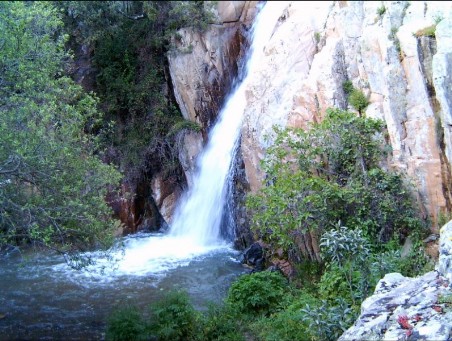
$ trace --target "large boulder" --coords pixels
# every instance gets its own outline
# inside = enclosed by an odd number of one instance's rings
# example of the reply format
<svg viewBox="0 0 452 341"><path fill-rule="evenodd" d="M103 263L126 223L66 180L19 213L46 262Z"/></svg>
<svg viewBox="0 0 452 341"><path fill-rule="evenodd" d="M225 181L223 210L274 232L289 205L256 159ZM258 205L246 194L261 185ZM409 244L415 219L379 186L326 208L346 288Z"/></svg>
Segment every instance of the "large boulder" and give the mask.
<svg viewBox="0 0 452 341"><path fill-rule="evenodd" d="M440 248L438 266L438 271L452 284L452 221L451 220L440 229Z"/></svg>
<svg viewBox="0 0 452 341"><path fill-rule="evenodd" d="M452 220L440 229L440 242L439 259L436 270L415 278L405 277L398 273L387 274L378 283L372 296L364 300L361 306L361 313L356 322L338 340L347 341L368 339L389 340L450 340L450 333L452 333L452 292L451 288L452 278Z"/></svg>

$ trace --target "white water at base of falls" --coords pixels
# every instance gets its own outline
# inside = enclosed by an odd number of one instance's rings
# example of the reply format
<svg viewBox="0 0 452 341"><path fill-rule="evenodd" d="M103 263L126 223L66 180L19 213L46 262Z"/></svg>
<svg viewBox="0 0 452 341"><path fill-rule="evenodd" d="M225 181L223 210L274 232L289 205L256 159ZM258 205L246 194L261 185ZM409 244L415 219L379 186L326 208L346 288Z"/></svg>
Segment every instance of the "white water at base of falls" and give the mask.
<svg viewBox="0 0 452 341"><path fill-rule="evenodd" d="M150 274L161 274L178 267L186 265L193 259L210 255L216 252L234 252L230 241L223 240L220 235L220 226L225 204L228 178L234 153L240 134L240 129L246 105L245 91L249 80L257 70L263 51L263 47L269 40L281 14L289 3L281 1L268 1L257 15L251 31L252 37L252 42L245 67L243 80L229 96L224 107L219 114L217 122L210 132L207 146L198 158L197 163L198 172L194 176L193 186L181 199L176 210L173 221L168 234L152 234L146 237L130 237L124 238L124 248L120 251L112 252L110 256L114 262L97 257L95 252L90 255L96 260L95 265L87 267L83 274L86 278L96 277L96 280L108 281L118 276L144 276ZM62 265L54 268L61 270Z"/></svg>

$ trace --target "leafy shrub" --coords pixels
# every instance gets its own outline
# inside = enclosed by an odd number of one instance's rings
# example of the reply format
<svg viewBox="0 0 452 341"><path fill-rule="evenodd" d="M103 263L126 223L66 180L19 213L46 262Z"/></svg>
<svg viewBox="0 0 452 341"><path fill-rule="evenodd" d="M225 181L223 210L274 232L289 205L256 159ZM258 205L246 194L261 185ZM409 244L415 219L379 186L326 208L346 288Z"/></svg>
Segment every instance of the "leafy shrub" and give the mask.
<svg viewBox="0 0 452 341"><path fill-rule="evenodd" d="M312 340L324 341L335 340L352 324L356 317L356 313L354 313L343 299L337 297L335 304L331 305L327 301L322 300L320 306L314 307L308 305L300 311L303 313L302 318L309 326L309 330L312 336L313 334Z"/></svg>
<svg viewBox="0 0 452 341"><path fill-rule="evenodd" d="M425 253L423 249L422 242L415 242L410 253L405 257L401 259L400 272L405 276L411 277L415 277L426 272L434 270L434 261L429 258Z"/></svg>
<svg viewBox="0 0 452 341"><path fill-rule="evenodd" d="M241 319L238 318L230 306L226 305L224 306L214 305L210 305L207 312L204 317L202 325L202 341L244 341L245 339L241 332Z"/></svg>
<svg viewBox="0 0 452 341"><path fill-rule="evenodd" d="M348 80L343 82L342 86L345 93L347 95L351 94L354 89L354 87L352 81Z"/></svg>
<svg viewBox="0 0 452 341"><path fill-rule="evenodd" d="M354 306L354 308L358 307L361 299L359 290L361 282L363 278L363 274L350 263L352 262L348 262L341 267L334 263L329 266L322 276L318 286L319 297L329 302L334 302L336 298L341 297L350 305Z"/></svg>
<svg viewBox="0 0 452 341"><path fill-rule="evenodd" d="M327 270L322 277L319 287L321 292L328 298L337 296L345 298L354 306L368 295L369 287L370 273L368 269L368 262L370 255L370 243L363 237L361 229L352 230L339 224L337 229L325 232L321 239L320 247L325 260L329 261Z"/></svg>
<svg viewBox="0 0 452 341"><path fill-rule="evenodd" d="M402 272L402 262L401 255L399 250L392 250L376 254L372 254L370 260L370 266L371 279L370 284L373 289L379 280L384 277L385 274L395 272Z"/></svg>
<svg viewBox="0 0 452 341"><path fill-rule="evenodd" d="M282 248L285 252L298 247L296 239L308 231L315 231L319 234L334 227L339 220L351 229L361 229L364 236L378 248L378 244L387 242L397 233L401 240L421 226L410 190L400 174L382 170L379 165L383 154L383 142L380 133L383 127L382 122L338 110L328 110L325 119L320 123L314 124L307 132L300 129L276 130L276 141L268 150L262 166L267 175L267 184L256 195L248 195L246 205L252 216L252 228L258 236L271 245L273 249Z"/></svg>
<svg viewBox="0 0 452 341"><path fill-rule="evenodd" d="M177 340L184 341L196 339L198 331L199 314L191 304L187 292L175 290L167 293L162 299L151 305L150 310L150 321L148 326L149 334L154 335L158 340L165 341L175 341Z"/></svg>
<svg viewBox="0 0 452 341"><path fill-rule="evenodd" d="M386 11L386 7L383 5L381 6L377 9L377 13L380 17L383 16Z"/></svg>
<svg viewBox="0 0 452 341"><path fill-rule="evenodd" d="M427 27L423 29L418 30L415 34L416 37L426 36L429 37L435 37L436 31L436 24Z"/></svg>
<svg viewBox="0 0 452 341"><path fill-rule="evenodd" d="M307 340L313 338L307 322L303 318L303 314L300 309L304 308L307 304L312 307L316 307L318 300L309 293L305 291L300 291L293 299L293 301L287 308L268 317L264 316L258 319L251 324L251 330L258 336L260 340L271 341L280 341Z"/></svg>
<svg viewBox="0 0 452 341"><path fill-rule="evenodd" d="M343 82L342 86L343 90L345 93L349 102L352 106L354 108L361 114L369 104L369 102L367 98L361 90L355 88L350 80L347 80Z"/></svg>
<svg viewBox="0 0 452 341"><path fill-rule="evenodd" d="M198 123L187 120L182 120L177 122L170 128L170 129L167 135L168 136L173 136L177 134L179 132L185 129L190 131L199 132L201 131L201 127Z"/></svg>
<svg viewBox="0 0 452 341"><path fill-rule="evenodd" d="M47 248L64 255L73 264L81 265L79 253L96 247L107 249L113 244L113 226L112 211L105 201L107 189L113 190L119 183L121 175L115 168L102 162L103 150L97 137L93 134L93 129L102 119L102 115L97 109L97 98L88 94L70 78L64 75L63 61L70 57L64 46L67 37L62 33L63 24L58 13L51 2L0 2L1 75L0 88L1 93L0 110L0 248L30 245Z"/></svg>
<svg viewBox="0 0 452 341"><path fill-rule="evenodd" d="M325 232L321 238L320 246L325 259L330 260L342 267L347 262L351 261L363 263L369 256L370 252L370 246L367 240L362 236L362 232L359 230L351 230L339 223L337 229Z"/></svg>
<svg viewBox="0 0 452 341"><path fill-rule="evenodd" d="M133 306L127 306L122 308L115 310L110 316L107 323L107 329L106 336L107 340L119 341L134 340L142 339L144 337L145 329L145 324L141 315L141 314L137 308Z"/></svg>
<svg viewBox="0 0 452 341"><path fill-rule="evenodd" d="M263 271L255 273L243 275L236 280L230 287L226 301L229 304L240 314L250 315L255 314L267 315L276 311L284 301L285 291L288 287L287 280L278 272Z"/></svg>
<svg viewBox="0 0 452 341"><path fill-rule="evenodd" d="M369 104L369 102L367 98L362 91L358 90L359 89L354 89L350 94L349 98L348 99L353 108L355 108L360 114L366 109Z"/></svg>

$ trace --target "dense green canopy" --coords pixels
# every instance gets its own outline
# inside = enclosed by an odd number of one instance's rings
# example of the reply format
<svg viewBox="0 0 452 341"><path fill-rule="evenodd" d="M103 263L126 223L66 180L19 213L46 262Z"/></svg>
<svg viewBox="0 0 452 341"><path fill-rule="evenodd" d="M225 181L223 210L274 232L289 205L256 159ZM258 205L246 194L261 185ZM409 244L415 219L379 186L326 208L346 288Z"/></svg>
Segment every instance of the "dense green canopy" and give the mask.
<svg viewBox="0 0 452 341"><path fill-rule="evenodd" d="M96 107L96 97L85 92L69 78L64 75L63 61L69 57L64 50L66 36L62 32L62 21L58 12L49 2L0 2L0 228L0 248L28 244L53 248L67 254L93 246L108 246L112 240L112 231L118 224L111 219L111 212L105 201L107 189L113 190L120 180L119 171L101 161L102 154L95 136L89 132L102 117Z"/></svg>

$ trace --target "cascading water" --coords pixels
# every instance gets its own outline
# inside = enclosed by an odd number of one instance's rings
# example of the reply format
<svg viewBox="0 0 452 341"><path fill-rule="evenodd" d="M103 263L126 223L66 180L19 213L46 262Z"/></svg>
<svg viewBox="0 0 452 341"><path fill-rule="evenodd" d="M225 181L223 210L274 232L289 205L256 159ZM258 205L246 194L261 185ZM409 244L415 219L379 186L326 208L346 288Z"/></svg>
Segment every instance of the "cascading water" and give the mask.
<svg viewBox="0 0 452 341"><path fill-rule="evenodd" d="M39 254L22 267L18 266L21 260L20 254L12 254L0 262L0 286L2 290L0 297L0 339L103 339L106 319L114 308L132 303L143 309L165 292L174 287L186 289L199 308L211 301L219 301L234 278L246 270L235 260L238 252L220 238L220 227L228 184L227 183L235 148L239 137L241 122L246 103L245 92L249 79L256 70L264 44L270 38L279 16L286 5L282 2L268 2L260 11L253 27L253 39L243 81L229 98L218 118L218 122L210 132L208 145L198 161L199 172L195 175L193 187L183 198L175 216L174 222L168 234L134 235L123 238L124 247L121 252L111 252L111 257L108 261L94 253L88 254L97 262L82 271L71 271L59 255L49 256Z"/></svg>
<svg viewBox="0 0 452 341"><path fill-rule="evenodd" d="M217 122L210 132L207 146L198 159L197 164L198 171L194 177L192 188L182 197L174 216L173 222L167 235L154 236L147 238L131 238L126 241L124 256L117 263L116 274L141 275L148 273L154 273L163 272L186 263L197 256L227 249L231 249L230 241L225 241L221 239L220 227L226 200L227 184L235 149L238 142L243 115L246 105L246 98L245 93L249 80L258 67L265 44L270 38L280 15L288 2L278 1L271 1L266 3L258 13L250 33L252 41L245 66L242 82L236 87L219 114Z"/></svg>
<svg viewBox="0 0 452 341"><path fill-rule="evenodd" d="M246 105L246 98L245 93L248 81L252 76L259 62L262 51L262 47L269 39L281 12L287 4L283 2L268 2L258 15L252 29L252 43L248 59L244 70L245 74L242 82L230 96L220 113L216 124L210 132L208 145L198 159L198 166L199 172L195 175L193 186L182 200L176 212L170 231L170 236L184 237L192 243L199 245L206 245L221 244L220 229L227 189L227 182L235 149L236 149L240 133L240 128Z"/></svg>
<svg viewBox="0 0 452 341"><path fill-rule="evenodd" d="M220 229L227 189L227 182L235 149L238 142L243 115L246 105L246 98L245 93L249 80L257 70L265 44L270 38L280 15L288 3L281 1L271 1L266 3L258 13L250 33L252 41L245 66L242 82L236 87L219 114L217 122L210 132L207 146L198 159L197 164L198 171L195 175L192 187L182 198L175 213L173 221L168 234L164 235L152 236L148 238L130 238L126 240L124 253L117 262L116 274L139 275L150 273L154 274L164 272L184 264L198 256L227 249L231 250L230 241L225 241L221 239Z"/></svg>

